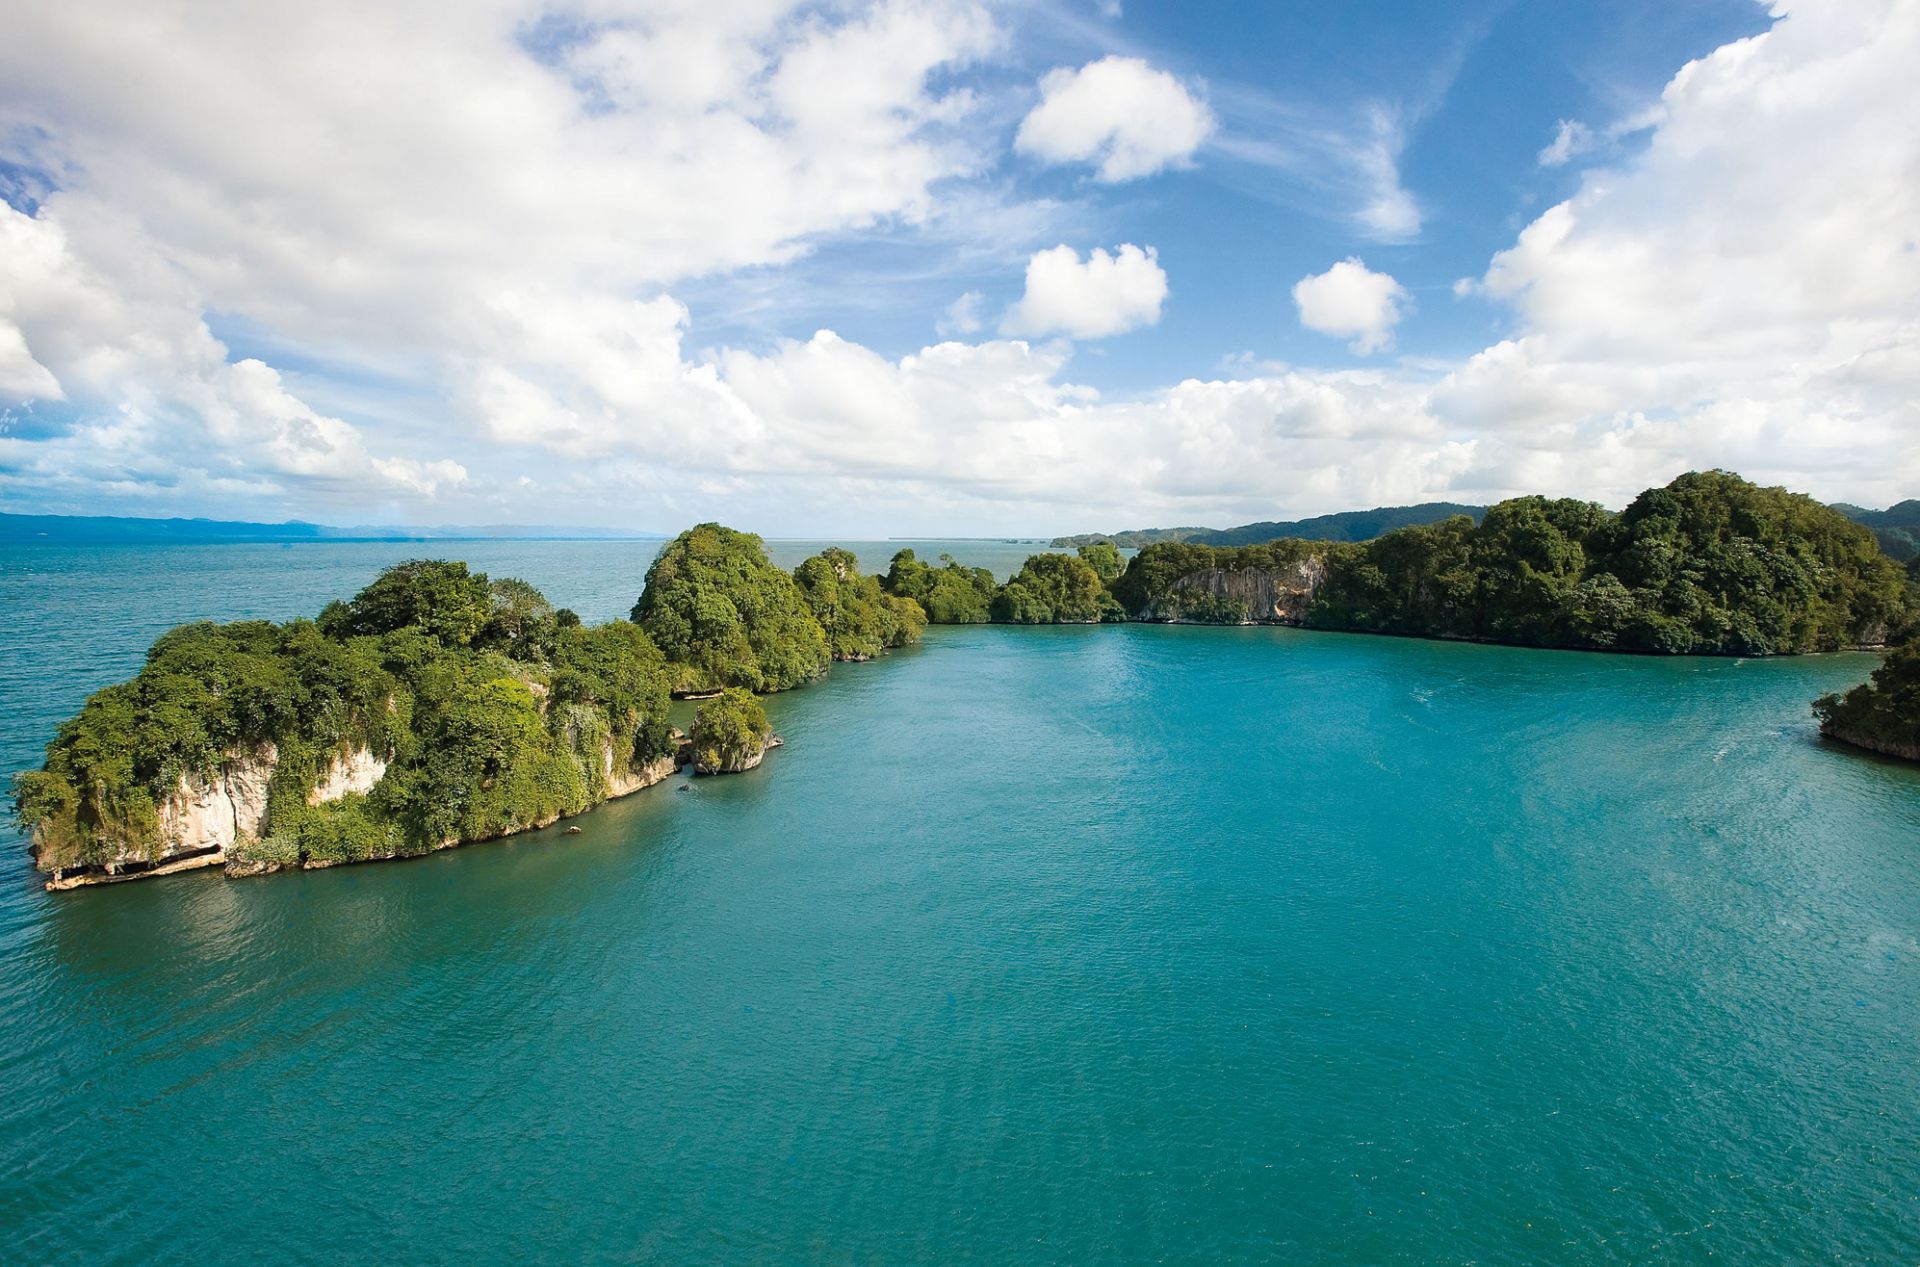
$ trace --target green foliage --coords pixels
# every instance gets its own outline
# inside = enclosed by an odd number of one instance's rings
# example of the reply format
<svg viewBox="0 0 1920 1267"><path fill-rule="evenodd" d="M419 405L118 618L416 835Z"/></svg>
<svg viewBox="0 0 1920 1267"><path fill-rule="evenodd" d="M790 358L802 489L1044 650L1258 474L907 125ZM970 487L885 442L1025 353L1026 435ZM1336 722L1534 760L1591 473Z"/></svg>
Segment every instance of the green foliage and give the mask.
<svg viewBox="0 0 1920 1267"><path fill-rule="evenodd" d="M329 637L344 638L359 635L380 635L415 625L443 644L465 646L484 630L493 612L493 595L485 574L471 573L464 562L416 559L390 568L348 602L331 604L322 612L318 623Z"/></svg>
<svg viewBox="0 0 1920 1267"><path fill-rule="evenodd" d="M1117 546L1107 541L1097 541L1078 546L1077 555L1091 566L1104 585L1111 585L1124 572L1126 563Z"/></svg>
<svg viewBox="0 0 1920 1267"><path fill-rule="evenodd" d="M1120 548L1139 548L1153 543L1185 541L1212 533L1216 530L1195 526L1162 529L1145 529L1127 530L1112 534L1100 533L1077 534L1053 538L1048 544L1051 549L1074 549L1091 544L1105 542Z"/></svg>
<svg viewBox="0 0 1920 1267"><path fill-rule="evenodd" d="M1019 624L1088 623L1121 618L1121 611L1093 566L1078 555L1039 554L1028 557L1022 568L994 597L991 609L994 621Z"/></svg>
<svg viewBox="0 0 1920 1267"><path fill-rule="evenodd" d="M643 592L631 616L666 656L676 689L694 691L729 685L760 691L784 690L815 679L827 671L831 656L827 638L791 576L768 561L760 537L705 523L682 534L664 548L648 572Z"/></svg>
<svg viewBox="0 0 1920 1267"><path fill-rule="evenodd" d="M1911 759L1920 759L1920 640L1907 642L1893 649L1867 682L1845 693L1823 697L1812 706L1824 732L1836 738Z"/></svg>
<svg viewBox="0 0 1920 1267"><path fill-rule="evenodd" d="M923 610L926 621L933 624L964 624L985 623L991 619L991 606L997 590L992 573L985 569L963 567L949 555L940 555L941 566L935 567L919 560L911 548L904 548L894 556L882 586L889 594L914 601Z"/></svg>
<svg viewBox="0 0 1920 1267"><path fill-rule="evenodd" d="M1214 570L1292 566L1311 553L1326 569L1304 621L1316 627L1477 639L1536 645L1673 653L1768 654L1808 652L1883 641L1909 624L1913 607L1908 581L1865 529L1808 498L1715 471L1689 474L1640 496L1618 516L1590 503L1525 496L1491 507L1478 525L1467 515L1399 529L1361 544L1274 542L1271 560L1189 543L1146 546L1112 589L1133 614L1183 619L1183 579Z"/></svg>
<svg viewBox="0 0 1920 1267"><path fill-rule="evenodd" d="M793 576L806 604L825 632L833 659L843 661L869 659L889 649L919 641L927 620L917 601L885 593L878 578L860 574L855 556L842 548L832 547L800 564Z"/></svg>
<svg viewBox="0 0 1920 1267"><path fill-rule="evenodd" d="M185 625L158 638L135 679L99 691L57 733L42 769L19 776L14 788L17 817L35 836L40 866L65 868L158 857L163 850L159 809L182 781L212 778L225 763L277 753L267 790L265 841L247 842L244 856L342 861L423 851L448 841L497 835L578 811L606 794L608 772L622 774L671 752L666 661L638 627L622 620L590 629L556 611L523 581L488 582L459 564L414 561L389 570L349 602L330 604L322 621ZM387 760L387 772L369 795L317 806L307 804L323 768L358 748Z"/></svg>
<svg viewBox="0 0 1920 1267"><path fill-rule="evenodd" d="M772 729L761 702L750 692L740 688L728 687L719 696L700 702L689 735L695 769L707 773L742 769L761 755L772 735Z"/></svg>

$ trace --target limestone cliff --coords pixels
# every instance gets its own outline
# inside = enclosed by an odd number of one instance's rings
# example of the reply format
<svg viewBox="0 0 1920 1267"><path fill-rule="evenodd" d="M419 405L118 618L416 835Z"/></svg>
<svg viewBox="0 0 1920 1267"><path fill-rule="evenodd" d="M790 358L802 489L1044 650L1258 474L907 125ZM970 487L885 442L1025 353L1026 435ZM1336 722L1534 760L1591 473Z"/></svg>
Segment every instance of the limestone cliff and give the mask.
<svg viewBox="0 0 1920 1267"><path fill-rule="evenodd" d="M1155 596L1137 618L1152 621L1204 621L1210 623L1234 623L1220 615L1238 604L1244 611L1240 623L1301 625L1328 570L1323 557L1315 555L1281 568L1214 569L1195 571L1180 576L1162 595Z"/></svg>
<svg viewBox="0 0 1920 1267"><path fill-rule="evenodd" d="M316 806L338 800L350 794L364 795L372 790L388 769L388 760L366 748L362 747L335 754L321 769L315 785L307 797L308 804Z"/></svg>
<svg viewBox="0 0 1920 1267"><path fill-rule="evenodd" d="M664 756L642 766L624 771L616 771L612 749L609 744L603 750L603 772L606 778L608 799L618 798L657 784L674 773L681 764L675 755Z"/></svg>
<svg viewBox="0 0 1920 1267"><path fill-rule="evenodd" d="M140 876L158 875L226 863L235 847L259 840L267 808L269 786L279 765L280 753L271 742L254 749L228 751L210 771L182 775L175 789L158 803L156 841L144 845L126 841L99 867L68 872L48 867L55 874L45 887L55 890ZM387 769L388 760L362 746L334 755L322 769L307 803L317 805L370 791Z"/></svg>

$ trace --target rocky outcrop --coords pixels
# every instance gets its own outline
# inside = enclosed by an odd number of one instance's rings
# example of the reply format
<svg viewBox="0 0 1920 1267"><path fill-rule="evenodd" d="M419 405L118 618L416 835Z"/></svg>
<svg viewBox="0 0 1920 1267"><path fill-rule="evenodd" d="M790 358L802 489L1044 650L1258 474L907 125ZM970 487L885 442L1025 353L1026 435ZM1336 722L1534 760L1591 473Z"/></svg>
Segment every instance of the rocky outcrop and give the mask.
<svg viewBox="0 0 1920 1267"><path fill-rule="evenodd" d="M1826 724L1821 727L1821 733L1827 738L1882 755L1920 763L1920 744L1908 743L1872 736L1840 725Z"/></svg>
<svg viewBox="0 0 1920 1267"><path fill-rule="evenodd" d="M687 745L683 750L684 759L691 764L695 773L701 775L740 773L756 768L761 764L767 751L784 745L784 740L776 734L769 733L760 744L744 748L729 750L717 755L718 759L702 759L694 753L692 745Z"/></svg>
<svg viewBox="0 0 1920 1267"><path fill-rule="evenodd" d="M361 747L335 754L321 769L315 785L307 797L308 804L315 806L337 800L351 794L363 795L371 791L388 769L388 759L374 753L368 748Z"/></svg>
<svg viewBox="0 0 1920 1267"><path fill-rule="evenodd" d="M609 799L618 798L657 784L673 774L681 764L676 755L663 756L641 766L622 771L615 771L613 754L610 745L603 750L603 767Z"/></svg>
<svg viewBox="0 0 1920 1267"><path fill-rule="evenodd" d="M254 749L228 751L210 772L181 775L175 790L159 802L157 849L128 846L99 866L71 871L57 871L45 887L57 890L226 864L229 875L280 869L281 864L232 857L236 848L259 841L266 813L269 786L279 764L279 751L271 742ZM318 805L370 791L385 773L389 761L364 746L334 754L321 771L307 803Z"/></svg>
<svg viewBox="0 0 1920 1267"><path fill-rule="evenodd" d="M1168 587L1166 594L1137 617L1149 621L1178 621L1191 618L1188 613L1204 606L1237 603L1244 605L1246 623L1301 625L1328 573L1324 558L1314 555L1286 568L1211 569L1185 574Z"/></svg>
<svg viewBox="0 0 1920 1267"><path fill-rule="evenodd" d="M158 818L162 842L159 862L174 855L228 849L241 839L257 838L266 813L268 785L278 762L278 750L270 743L250 752L228 752L214 770L204 775L182 775L177 789L160 803Z"/></svg>

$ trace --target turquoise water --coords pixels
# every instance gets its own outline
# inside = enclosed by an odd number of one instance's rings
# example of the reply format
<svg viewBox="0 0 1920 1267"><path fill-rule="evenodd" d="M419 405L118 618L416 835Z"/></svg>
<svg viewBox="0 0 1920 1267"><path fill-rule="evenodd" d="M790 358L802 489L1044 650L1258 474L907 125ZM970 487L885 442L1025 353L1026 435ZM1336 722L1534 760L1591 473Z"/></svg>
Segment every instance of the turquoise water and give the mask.
<svg viewBox="0 0 1920 1267"><path fill-rule="evenodd" d="M1920 773L1820 744L1806 700L1865 676L1871 658L1657 661L1275 630L937 628L923 645L772 701L787 746L748 776L662 787L587 815L575 838L545 832L414 861L236 882L200 875L47 896L10 847L0 889L0 1258L35 1263L369 1262L902 1263L1914 1263L1920 1249ZM5 760L21 766L87 689L130 672L154 631L186 616L291 615L353 588L407 547L329 546L0 551ZM491 543L462 549L480 567L521 573L596 620L626 609L652 547L627 543Z"/></svg>

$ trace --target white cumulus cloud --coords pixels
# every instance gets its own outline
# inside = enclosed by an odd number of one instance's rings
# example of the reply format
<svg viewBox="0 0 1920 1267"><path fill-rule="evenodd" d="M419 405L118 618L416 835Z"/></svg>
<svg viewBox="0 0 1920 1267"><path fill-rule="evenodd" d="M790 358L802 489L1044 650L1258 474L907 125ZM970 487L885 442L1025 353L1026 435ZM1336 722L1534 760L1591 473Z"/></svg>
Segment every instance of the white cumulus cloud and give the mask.
<svg viewBox="0 0 1920 1267"><path fill-rule="evenodd" d="M1172 75L1137 57L1110 56L1076 69L1058 68L1041 80L1042 101L1022 121L1014 143L1020 152L1053 163L1085 162L1096 165L1101 181L1120 182L1146 176L1187 160L1212 132L1216 122L1209 108Z"/></svg>
<svg viewBox="0 0 1920 1267"><path fill-rule="evenodd" d="M1032 335L1059 333L1082 339L1105 337L1156 323L1168 291L1168 280L1153 248L1124 244L1111 253L1095 247L1083 261L1073 247L1062 245L1035 253L1027 265L1025 293L1002 321L1002 333Z"/></svg>
<svg viewBox="0 0 1920 1267"><path fill-rule="evenodd" d="M1352 257L1334 264L1326 272L1304 277L1291 290L1303 325L1318 332L1352 340L1350 349L1361 356L1383 350L1392 345L1394 326L1401 320L1408 298L1406 290L1390 275L1369 270L1360 259Z"/></svg>

